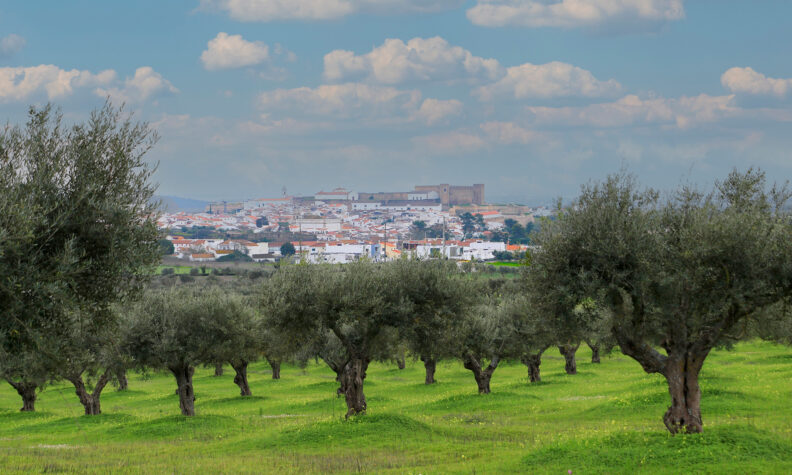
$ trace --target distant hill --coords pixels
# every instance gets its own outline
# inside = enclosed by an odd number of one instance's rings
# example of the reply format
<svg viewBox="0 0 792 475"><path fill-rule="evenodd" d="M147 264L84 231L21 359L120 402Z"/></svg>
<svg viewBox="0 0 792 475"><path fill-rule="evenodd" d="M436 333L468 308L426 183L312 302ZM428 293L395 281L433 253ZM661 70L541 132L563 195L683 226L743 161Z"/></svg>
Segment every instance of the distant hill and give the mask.
<svg viewBox="0 0 792 475"><path fill-rule="evenodd" d="M179 197L169 196L155 196L154 198L162 202L161 210L167 212L200 212L204 211L209 202L205 201Z"/></svg>

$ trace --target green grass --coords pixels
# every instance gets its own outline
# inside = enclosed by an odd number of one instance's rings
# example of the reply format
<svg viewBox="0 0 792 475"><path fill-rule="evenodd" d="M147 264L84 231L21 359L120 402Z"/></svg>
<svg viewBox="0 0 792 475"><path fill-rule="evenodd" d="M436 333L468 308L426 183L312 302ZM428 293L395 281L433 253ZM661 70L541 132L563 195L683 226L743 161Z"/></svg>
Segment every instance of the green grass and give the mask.
<svg viewBox="0 0 792 475"><path fill-rule="evenodd" d="M515 262L509 261L510 262L502 261L496 261L491 263L491 265L495 266L512 267L519 267L520 263L519 262Z"/></svg>
<svg viewBox="0 0 792 475"><path fill-rule="evenodd" d="M563 373L563 360L554 352L548 352L542 364L542 384L527 385L525 366L504 363L494 374L491 395L478 396L472 375L453 360L439 364L436 385L424 386L421 362L409 363L405 370L382 364L371 365L365 385L370 414L344 422L345 402L335 396L334 374L322 365L311 365L305 370L284 366L280 382L271 380L265 364L251 366L252 398L240 399L229 368L223 377L213 378L211 369L199 369L195 377L197 417L180 417L173 379L168 374L130 375L130 391L118 392L108 387L102 399L103 415L86 418L70 385L53 385L40 395L35 414L18 413L21 402L9 385L0 386L0 473L43 472L312 473L353 472L418 473L629 473L791 473L792 461L792 349L758 342L739 344L734 351L714 351L702 371L704 434L670 437L660 421L669 401L662 377L644 374L637 363L619 354L604 358L601 365L590 364L588 350L579 351L579 375L569 376Z"/></svg>

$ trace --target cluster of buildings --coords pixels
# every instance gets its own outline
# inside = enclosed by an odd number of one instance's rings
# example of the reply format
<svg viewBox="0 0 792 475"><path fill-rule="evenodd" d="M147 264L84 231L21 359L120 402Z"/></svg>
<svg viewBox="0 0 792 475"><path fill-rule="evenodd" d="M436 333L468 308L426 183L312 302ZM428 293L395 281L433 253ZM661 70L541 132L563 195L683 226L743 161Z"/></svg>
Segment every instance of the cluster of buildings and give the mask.
<svg viewBox="0 0 792 475"><path fill-rule="evenodd" d="M484 203L484 185L456 186L442 185L418 186L411 192L392 192L362 193L339 188L327 192L321 191L310 197L290 197L250 200L234 203L210 203L204 213L164 213L157 222L161 229L172 232L198 227L215 229L225 236L243 235L248 239L186 239L176 236L167 237L173 242L176 256L193 261L216 260L235 251L243 253L256 261L276 260L282 257L281 246L288 240L302 258L311 262L345 263L364 257L376 260L395 259L406 253L420 257L443 257L462 260L485 260L493 258L495 252L524 250L522 246L488 240L488 234L503 227L504 220L510 218L525 224L533 220L534 213L545 212L524 207L509 207L508 215ZM466 212L482 215L484 226L479 228L472 239L464 239L463 224L459 216Z"/></svg>

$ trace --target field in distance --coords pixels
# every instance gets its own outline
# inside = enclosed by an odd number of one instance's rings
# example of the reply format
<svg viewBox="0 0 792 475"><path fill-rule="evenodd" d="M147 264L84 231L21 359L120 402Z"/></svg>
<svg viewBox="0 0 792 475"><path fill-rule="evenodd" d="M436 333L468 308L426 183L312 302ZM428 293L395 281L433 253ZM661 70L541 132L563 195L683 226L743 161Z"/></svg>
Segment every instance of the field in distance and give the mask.
<svg viewBox="0 0 792 475"><path fill-rule="evenodd" d="M734 351L713 351L702 371L704 434L670 437L660 418L669 404L666 385L661 376L644 374L636 362L616 352L597 365L589 363L590 354L584 346L578 353L578 375L566 375L558 351L548 350L542 362L542 383L528 385L525 367L518 363L504 364L493 374L491 395L478 395L473 377L457 360L438 364L437 385L425 386L422 363L410 361L404 371L391 364L372 363L365 384L369 415L344 422L344 400L335 396L334 374L323 364L310 364L305 370L284 365L280 381L271 380L267 363L252 364L249 376L254 397L240 398L229 367L221 377L213 377L213 369L199 368L195 377L197 417L180 417L174 379L168 374L130 374L130 389L124 392L104 391L101 416L85 416L71 385L55 384L40 394L35 413L18 413L22 401L8 384L0 386L0 472L107 472L282 473L372 472L401 473L627 473L792 473L792 349L761 342L739 344Z"/></svg>

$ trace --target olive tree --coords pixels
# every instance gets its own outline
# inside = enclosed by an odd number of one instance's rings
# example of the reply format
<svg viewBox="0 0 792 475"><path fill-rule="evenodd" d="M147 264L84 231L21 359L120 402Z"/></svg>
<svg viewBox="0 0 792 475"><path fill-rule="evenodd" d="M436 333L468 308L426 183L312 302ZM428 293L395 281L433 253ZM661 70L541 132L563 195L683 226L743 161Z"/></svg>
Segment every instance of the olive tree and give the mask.
<svg viewBox="0 0 792 475"><path fill-rule="evenodd" d="M340 381L348 409L346 417L365 413L367 405L363 389L363 384L369 363L382 353L382 346L393 340L386 337L386 327L398 328L401 315L393 281L389 266L363 261L337 267L302 264L282 267L268 282L269 291L265 291L264 300L272 327L295 344L310 344L318 338L325 338L328 330L337 338L345 352Z"/></svg>
<svg viewBox="0 0 792 475"><path fill-rule="evenodd" d="M528 380L533 384L541 381L540 367L542 354L551 346L557 342L556 335L552 320L546 317L535 303L531 301L531 293L519 285L514 285L507 288L507 292L499 306L499 310L503 315L504 323L508 325L514 353L527 368L528 372Z"/></svg>
<svg viewBox="0 0 792 475"><path fill-rule="evenodd" d="M28 123L23 127L8 127L0 132L0 272L4 277L0 282L0 342L6 355L24 353L30 370L17 367L16 376L35 375L37 367L64 361L65 355L75 353L65 343L85 343L62 336L74 335L74 324L88 320L97 327L113 324L113 313L108 311L110 305L138 291L148 273L145 269L159 260L157 248L156 205L151 199L156 188L150 182L152 171L143 158L156 140L156 135L144 124L135 123L108 104L91 114L87 122L67 127L63 125L61 115L48 106L30 109ZM84 346L82 350L91 352L94 347Z"/></svg>
<svg viewBox="0 0 792 475"><path fill-rule="evenodd" d="M425 384L435 384L435 372L437 363L441 358L453 355L452 348L456 343L452 337L452 330L458 316L462 314L471 302L470 284L454 262L439 260L402 259L391 264L400 299L407 306L402 309L407 313L400 329L408 345L410 351L421 359L425 367Z"/></svg>
<svg viewBox="0 0 792 475"><path fill-rule="evenodd" d="M487 394L491 392L490 381L501 360L515 355L515 334L509 320L509 314L502 309L503 287L508 283L503 279L486 279L486 282L478 282L469 288L475 302L463 313L458 315L453 326L452 337L455 342L455 354L462 362L464 367L473 373L480 394Z"/></svg>
<svg viewBox="0 0 792 475"><path fill-rule="evenodd" d="M17 392L22 399L22 412L35 412L35 403L37 399L37 393L43 390L46 385L56 376L57 372L53 367L47 365L48 361L42 358L39 352L34 348L23 348L17 347L16 351L0 354L0 374Z"/></svg>
<svg viewBox="0 0 792 475"><path fill-rule="evenodd" d="M261 341L259 321L250 303L243 297L235 293L216 289L209 289L199 299L208 302L208 308L204 309L205 327L201 329L207 336L206 346L208 360L218 362L228 362L235 371L234 382L239 388L241 396L251 396L252 392L248 383L247 370L249 364L255 361L260 357L261 349Z"/></svg>
<svg viewBox="0 0 792 475"><path fill-rule="evenodd" d="M220 354L233 356L237 362L246 356L243 351L235 355L229 344L229 328L237 329L226 322L222 327L216 321L225 319L226 314L234 315L231 319L246 320L248 310L237 296L231 295L217 288L182 287L149 292L134 310L134 318L124 338L124 350L133 357L136 365L142 368L167 369L175 376L182 415L195 416L193 377L196 365L214 362ZM240 364L240 369L245 370L244 365ZM244 383L240 388L244 391Z"/></svg>
<svg viewBox="0 0 792 475"><path fill-rule="evenodd" d="M709 352L717 346L728 344L744 336L741 325L792 295L792 227L783 207L790 195L785 187L768 187L763 173L751 170L744 173L734 172L707 193L685 186L663 199L654 190L640 190L634 178L622 174L610 177L604 182L584 186L581 195L553 221L544 224L535 241L542 249L534 255L533 281L550 300L572 295L579 299L595 295L610 315L610 328L623 353L638 361L646 372L664 375L672 402L662 419L670 433L703 431L700 401L699 373Z"/></svg>

